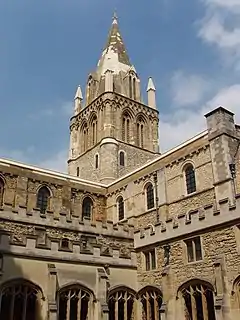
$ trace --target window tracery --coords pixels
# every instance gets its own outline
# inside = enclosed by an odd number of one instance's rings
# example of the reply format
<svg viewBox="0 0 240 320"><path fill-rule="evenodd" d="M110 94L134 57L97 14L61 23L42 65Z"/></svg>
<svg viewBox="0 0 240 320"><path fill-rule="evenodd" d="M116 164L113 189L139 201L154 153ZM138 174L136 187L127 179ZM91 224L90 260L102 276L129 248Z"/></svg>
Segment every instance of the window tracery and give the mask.
<svg viewBox="0 0 240 320"><path fill-rule="evenodd" d="M195 172L194 168L192 164L189 164L185 166L185 177L187 193L188 194L192 193L196 191L196 181Z"/></svg>

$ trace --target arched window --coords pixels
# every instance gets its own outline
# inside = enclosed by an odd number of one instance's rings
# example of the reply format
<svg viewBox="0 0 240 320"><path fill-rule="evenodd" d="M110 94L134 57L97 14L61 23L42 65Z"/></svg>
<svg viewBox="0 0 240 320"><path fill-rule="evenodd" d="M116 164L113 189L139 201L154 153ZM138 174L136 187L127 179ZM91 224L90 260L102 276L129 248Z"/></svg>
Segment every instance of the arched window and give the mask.
<svg viewBox="0 0 240 320"><path fill-rule="evenodd" d="M41 213L45 213L49 205L50 192L48 188L45 186L44 186L40 188L37 195L37 200L36 207L41 210L40 211Z"/></svg>
<svg viewBox="0 0 240 320"><path fill-rule="evenodd" d="M124 204L123 197L119 197L117 201L118 211L118 218L119 220L123 220L124 218Z"/></svg>
<svg viewBox="0 0 240 320"><path fill-rule="evenodd" d="M145 127L144 125L145 123L142 117L140 117L137 122L137 145L142 148L144 148L144 127Z"/></svg>
<svg viewBox="0 0 240 320"><path fill-rule="evenodd" d="M63 249L68 250L69 248L69 239L67 238L63 238L61 241L61 249Z"/></svg>
<svg viewBox="0 0 240 320"><path fill-rule="evenodd" d="M123 151L120 151L119 156L119 160L120 166L124 166L125 164L125 156Z"/></svg>
<svg viewBox="0 0 240 320"><path fill-rule="evenodd" d="M88 127L86 122L83 127L83 151L86 151L88 147Z"/></svg>
<svg viewBox="0 0 240 320"><path fill-rule="evenodd" d="M153 208L154 206L154 191L152 183L149 183L146 187L146 192L147 204L147 208L148 210Z"/></svg>
<svg viewBox="0 0 240 320"><path fill-rule="evenodd" d="M95 168L98 169L99 165L99 156L97 153L95 156Z"/></svg>
<svg viewBox="0 0 240 320"><path fill-rule="evenodd" d="M131 320L133 319L134 311L134 297L135 297L134 293L126 288L123 288L110 293L108 300L109 312L109 320Z"/></svg>
<svg viewBox="0 0 240 320"><path fill-rule="evenodd" d="M73 285L73 286L65 288L60 291L58 295L58 320L75 320L79 319L83 320L87 320L89 316L89 310L92 306L91 305L91 294L85 289L78 285Z"/></svg>
<svg viewBox="0 0 240 320"><path fill-rule="evenodd" d="M90 220L92 216L93 202L91 199L92 198L87 197L85 198L84 198L82 206L82 218L88 219Z"/></svg>
<svg viewBox="0 0 240 320"><path fill-rule="evenodd" d="M136 100L136 80L137 79L133 78L133 99Z"/></svg>
<svg viewBox="0 0 240 320"><path fill-rule="evenodd" d="M146 287L139 292L139 297L142 304L142 315L141 319L152 320L157 320L161 319L159 311L162 304L162 295L161 291L151 287Z"/></svg>
<svg viewBox="0 0 240 320"><path fill-rule="evenodd" d="M122 140L125 142L129 143L130 139L130 115L129 117L128 113L124 113L122 119Z"/></svg>
<svg viewBox="0 0 240 320"><path fill-rule="evenodd" d="M129 79L129 98L132 99L132 78L130 74Z"/></svg>
<svg viewBox="0 0 240 320"><path fill-rule="evenodd" d="M187 194L188 194L192 193L196 191L196 185L195 172L194 168L192 164L188 164L185 168L185 176L186 186Z"/></svg>
<svg viewBox="0 0 240 320"><path fill-rule="evenodd" d="M0 176L0 208L3 204L3 200L4 192L4 182L2 178Z"/></svg>
<svg viewBox="0 0 240 320"><path fill-rule="evenodd" d="M96 144L97 140L97 117L95 114L93 118L92 117L91 127L92 133L91 131L92 139L92 145Z"/></svg>
<svg viewBox="0 0 240 320"><path fill-rule="evenodd" d="M40 290L31 283L27 281L23 280L15 280L17 281L12 281L3 285L0 290L0 297L1 295L0 304L0 319L17 320L36 320L40 318L40 304L41 294Z"/></svg>
<svg viewBox="0 0 240 320"><path fill-rule="evenodd" d="M215 320L214 300L213 297L213 288L209 285L204 282L199 281L191 281L182 287L181 292L183 299L184 303L185 317L186 320L197 320L208 319Z"/></svg>

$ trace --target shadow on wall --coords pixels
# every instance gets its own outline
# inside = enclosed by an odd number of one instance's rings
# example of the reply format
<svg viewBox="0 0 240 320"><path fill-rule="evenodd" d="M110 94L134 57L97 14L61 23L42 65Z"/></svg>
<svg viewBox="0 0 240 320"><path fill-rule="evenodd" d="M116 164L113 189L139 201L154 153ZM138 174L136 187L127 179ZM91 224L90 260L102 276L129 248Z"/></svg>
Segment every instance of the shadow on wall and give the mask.
<svg viewBox="0 0 240 320"><path fill-rule="evenodd" d="M43 318L41 314L43 300L43 295L42 291L38 286L27 279L19 263L20 259L16 255L15 257L10 244L11 239L18 236L17 233L10 233L1 226L0 229L0 319L17 320L42 320ZM0 225L2 225L0 218Z"/></svg>

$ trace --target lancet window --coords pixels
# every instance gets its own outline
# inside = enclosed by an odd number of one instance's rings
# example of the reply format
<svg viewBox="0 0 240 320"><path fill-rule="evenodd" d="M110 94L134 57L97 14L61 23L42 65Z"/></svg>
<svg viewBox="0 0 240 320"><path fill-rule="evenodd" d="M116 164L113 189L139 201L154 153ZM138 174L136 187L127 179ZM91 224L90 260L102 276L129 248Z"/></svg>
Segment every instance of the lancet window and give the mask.
<svg viewBox="0 0 240 320"><path fill-rule="evenodd" d="M85 197L87 198L84 198L82 206L82 217L90 220L92 217L93 206L93 202L91 198L89 197Z"/></svg>
<svg viewBox="0 0 240 320"><path fill-rule="evenodd" d="M58 298L58 320L85 320L89 319L90 310L91 306L91 294L89 293L79 285L74 285L76 286L68 287L65 289L60 291Z"/></svg>
<svg viewBox="0 0 240 320"><path fill-rule="evenodd" d="M126 289L123 289L110 294L108 302L109 308L109 320L130 320L134 319L134 303L135 299L134 294L130 292Z"/></svg>
<svg viewBox="0 0 240 320"><path fill-rule="evenodd" d="M2 178L0 176L0 208L3 204L3 200L4 192L4 182Z"/></svg>
<svg viewBox="0 0 240 320"><path fill-rule="evenodd" d="M92 139L92 145L96 144L97 140L97 117L95 114L94 116L91 123L91 129L92 133L91 131Z"/></svg>
<svg viewBox="0 0 240 320"><path fill-rule="evenodd" d="M188 164L185 168L185 176L186 184L187 194L188 194L192 193L196 191L196 183L195 172L194 168L192 164Z"/></svg>
<svg viewBox="0 0 240 320"><path fill-rule="evenodd" d="M37 201L36 206L39 210L40 208L40 213L45 213L48 208L49 204L50 197L50 193L49 189L45 186L44 186L40 188L37 194Z"/></svg>
<svg viewBox="0 0 240 320"><path fill-rule="evenodd" d="M129 80L128 86L129 84L129 98L132 99L136 100L136 79L134 75L132 74L130 74L129 77L128 81Z"/></svg>
<svg viewBox="0 0 240 320"><path fill-rule="evenodd" d="M122 118L122 140L125 142L129 143L130 141L130 116L126 113L125 113Z"/></svg>
<svg viewBox="0 0 240 320"><path fill-rule="evenodd" d="M137 146L142 147L140 148L144 148L144 137L145 123L142 117L140 117L137 122Z"/></svg>
<svg viewBox="0 0 240 320"><path fill-rule="evenodd" d="M145 289L140 292L139 297L142 304L142 319L149 320L160 320L161 318L160 310L162 303L162 295L161 291L151 287Z"/></svg>
<svg viewBox="0 0 240 320"><path fill-rule="evenodd" d="M147 204L147 208L148 210L154 208L154 191L152 183L148 183L146 187L146 192Z"/></svg>
<svg viewBox="0 0 240 320"><path fill-rule="evenodd" d="M6 284L1 287L0 292L0 319L13 320L36 320L40 319L40 305L41 293L39 289L29 282L22 280L16 280L18 281L13 281Z"/></svg>
<svg viewBox="0 0 240 320"><path fill-rule="evenodd" d="M194 282L189 285L183 288L181 291L184 301L184 311L186 320L215 320L214 302L213 295L213 291L210 286L208 286L200 282Z"/></svg>
<svg viewBox="0 0 240 320"><path fill-rule="evenodd" d="M83 152L85 152L87 150L88 146L88 127L86 122L83 127Z"/></svg>
<svg viewBox="0 0 240 320"><path fill-rule="evenodd" d="M118 213L118 218L119 220L123 220L125 215L124 210L124 204L123 197L120 196L117 201Z"/></svg>

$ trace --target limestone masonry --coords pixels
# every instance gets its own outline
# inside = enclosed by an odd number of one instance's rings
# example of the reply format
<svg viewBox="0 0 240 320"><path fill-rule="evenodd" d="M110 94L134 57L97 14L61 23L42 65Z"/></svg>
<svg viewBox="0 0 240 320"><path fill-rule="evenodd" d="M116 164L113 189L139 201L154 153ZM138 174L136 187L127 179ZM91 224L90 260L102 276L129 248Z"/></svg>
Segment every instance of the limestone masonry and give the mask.
<svg viewBox="0 0 240 320"><path fill-rule="evenodd" d="M158 133L159 116L156 104L156 90L151 77L147 88L147 104L143 103L139 77L127 54L119 29L117 18L114 16L108 39L95 71L89 74L84 99L80 85L74 99L74 112L70 122L70 143L68 165L68 175L0 158L0 320L176 320L240 320L240 127L234 121L234 114L220 106L206 114L206 130L171 150L160 154Z"/></svg>

